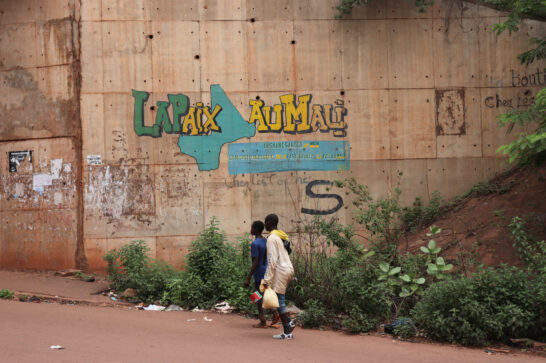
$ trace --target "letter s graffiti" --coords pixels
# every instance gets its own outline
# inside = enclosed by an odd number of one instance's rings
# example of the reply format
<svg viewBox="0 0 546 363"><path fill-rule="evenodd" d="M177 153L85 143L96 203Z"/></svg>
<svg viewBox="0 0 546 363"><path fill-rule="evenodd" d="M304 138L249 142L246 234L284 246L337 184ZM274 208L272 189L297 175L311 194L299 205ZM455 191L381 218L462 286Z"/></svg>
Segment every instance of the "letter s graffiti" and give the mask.
<svg viewBox="0 0 546 363"><path fill-rule="evenodd" d="M343 205L343 201L342 197L336 194L320 194L313 192L312 188L317 185L333 185L332 181L322 180L315 180L308 183L306 187L306 195L311 198L329 198L337 200L338 204L334 207L330 209L326 210L312 209L305 208L301 208L301 213L305 214L316 215L327 215L332 214L338 211Z"/></svg>

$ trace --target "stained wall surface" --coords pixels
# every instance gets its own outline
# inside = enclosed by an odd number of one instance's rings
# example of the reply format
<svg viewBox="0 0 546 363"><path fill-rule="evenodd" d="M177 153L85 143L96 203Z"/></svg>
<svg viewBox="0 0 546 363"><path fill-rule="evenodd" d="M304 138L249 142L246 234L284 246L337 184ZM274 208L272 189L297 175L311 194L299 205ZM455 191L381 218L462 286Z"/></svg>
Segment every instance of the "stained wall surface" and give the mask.
<svg viewBox="0 0 546 363"><path fill-rule="evenodd" d="M227 1L113 0L83 0L74 5L79 70L74 75L78 78L79 118L65 113L53 117L51 111L36 121L40 131L2 122L0 134L12 138L67 136L79 127L71 121L81 121L82 149L73 157L81 162L83 246L89 269L102 270L104 252L139 238L147 243L153 256L179 266L191 242L214 215L231 239L249 231L251 222L273 212L281 216L280 228L292 231L299 221L321 215L351 222L350 196L330 185L335 180L351 177L368 186L374 197L392 194L401 171L402 203L409 204L418 196L427 201L435 189L447 198L464 192L477 182L492 177L504 168L496 148L512 138L495 125L496 114L531 105L536 92L546 84L546 62L536 62L530 67L521 66L515 56L528 48L528 37L545 34L546 24L536 21L525 21L518 32L497 37L490 31L491 25L504 19L505 14L467 2L439 0L422 14L410 2L394 0L376 1L369 6L360 7L341 20L334 20L336 0L231 0ZM1 56L31 73L43 69L29 60L31 50ZM19 99L6 84L12 76L8 67L2 87L5 107ZM74 56L50 56L50 61L74 64ZM33 107L19 110L20 118L32 119ZM27 30L16 33L20 39L32 39ZM65 94L55 87L58 107ZM59 82L62 76L50 74L48 80ZM40 85L21 91L32 94ZM9 19L24 19L19 12ZM40 79L23 73L24 79Z"/></svg>
<svg viewBox="0 0 546 363"><path fill-rule="evenodd" d="M80 197L77 185L80 180L81 136L81 123L79 119L77 25L75 21L75 9L73 1L61 0L34 1L26 0L10 1L4 0L0 2L0 223L0 268L59 269L74 267L83 263L83 228L80 217Z"/></svg>

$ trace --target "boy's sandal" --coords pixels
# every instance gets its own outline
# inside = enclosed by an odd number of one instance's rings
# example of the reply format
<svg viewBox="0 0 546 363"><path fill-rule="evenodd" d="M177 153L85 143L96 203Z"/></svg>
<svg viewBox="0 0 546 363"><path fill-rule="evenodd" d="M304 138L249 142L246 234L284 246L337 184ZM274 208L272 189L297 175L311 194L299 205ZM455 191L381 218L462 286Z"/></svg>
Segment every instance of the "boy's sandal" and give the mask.
<svg viewBox="0 0 546 363"><path fill-rule="evenodd" d="M268 326L266 324L262 323L256 323L258 324L254 324L253 327L254 328L268 328Z"/></svg>
<svg viewBox="0 0 546 363"><path fill-rule="evenodd" d="M277 329L281 326L278 324L272 324L267 327L272 328L273 328Z"/></svg>
<svg viewBox="0 0 546 363"><path fill-rule="evenodd" d="M280 320L280 315L277 313L276 313L273 318L271 322L271 326L276 325L277 327Z"/></svg>

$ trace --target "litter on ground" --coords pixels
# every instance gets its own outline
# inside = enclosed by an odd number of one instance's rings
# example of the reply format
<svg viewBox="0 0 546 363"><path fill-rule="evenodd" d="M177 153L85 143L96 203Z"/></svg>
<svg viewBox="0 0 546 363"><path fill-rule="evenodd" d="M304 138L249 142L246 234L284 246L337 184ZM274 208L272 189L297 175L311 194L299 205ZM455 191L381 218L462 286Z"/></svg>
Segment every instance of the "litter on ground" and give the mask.
<svg viewBox="0 0 546 363"><path fill-rule="evenodd" d="M168 306L165 310L166 311L183 311L184 309L177 305L172 304Z"/></svg>
<svg viewBox="0 0 546 363"><path fill-rule="evenodd" d="M233 311L233 307L229 305L229 303L225 301L222 302L215 305L215 310L219 311L219 312L227 314L227 313L231 313Z"/></svg>
<svg viewBox="0 0 546 363"><path fill-rule="evenodd" d="M152 304L148 306L143 308L144 310L149 311L162 311L166 309L164 308L166 307L162 306Z"/></svg>

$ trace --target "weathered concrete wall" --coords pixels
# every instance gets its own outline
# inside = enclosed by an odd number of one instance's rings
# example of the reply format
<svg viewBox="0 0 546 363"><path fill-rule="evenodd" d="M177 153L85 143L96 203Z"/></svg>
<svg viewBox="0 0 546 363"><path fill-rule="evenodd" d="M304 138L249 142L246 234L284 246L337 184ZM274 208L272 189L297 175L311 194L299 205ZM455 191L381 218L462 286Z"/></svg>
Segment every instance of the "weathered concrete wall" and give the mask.
<svg viewBox="0 0 546 363"><path fill-rule="evenodd" d="M219 217L220 225L232 238L249 230L251 222L273 212L280 215L282 229L292 230L299 220L318 215L334 216L347 223L351 218L350 197L330 186L333 180L354 177L369 187L374 196L391 194L401 171L402 202L410 204L417 195L427 199L437 189L447 198L464 192L476 182L491 177L503 168L496 149L511 138L495 125L495 116L510 109L527 107L546 82L545 62L522 67L515 56L527 49L529 36L545 34L546 24L527 20L517 33L495 37L489 26L503 19L503 13L456 0L439 0L425 13L419 13L410 2L395 0L376 1L370 6L357 8L347 19L333 20L338 0L232 1L111 0L51 1L39 12L33 2L3 2L2 27L17 27L12 36L34 47L14 47L11 40L1 37L2 113L0 140L71 138L62 153L49 155L41 173L56 159L71 160L69 148L76 148L75 164L82 160L81 174L71 175L83 203L77 208L75 230L82 240L66 253L84 264L83 251L91 269L102 270L104 253L133 239L143 239L150 246L152 255L178 265L192 240L213 215ZM3 167L3 199L12 198L11 189L19 183ZM6 236L13 236L13 228L3 228L2 243L7 246ZM15 213L12 202L2 205L2 213ZM80 121L83 141L80 151L78 141ZM1 144L7 152L20 145ZM67 212L76 211L63 202Z"/></svg>
<svg viewBox="0 0 546 363"><path fill-rule="evenodd" d="M79 120L78 51L77 25L74 18L75 6L73 1L61 0L33 1L16 1L2 0L0 4L0 221L0 268L61 269L84 264L81 215L80 190L77 186L81 180L80 174L81 144L81 124Z"/></svg>
<svg viewBox="0 0 546 363"><path fill-rule="evenodd" d="M84 135L84 158L91 156L85 170L85 247L91 268L103 267L100 257L110 249L137 237L147 241L155 256L177 264L193 238L214 214L230 236L247 232L252 221L272 212L280 214L282 227L290 231L298 220L317 214L334 215L347 222L350 218L347 195L327 188L333 180L353 176L369 186L375 196L391 194L399 171L404 172L402 201L409 204L417 195L427 199L435 189L448 197L464 192L476 182L491 177L502 168L495 149L510 138L495 126L495 115L515 107L525 107L544 83L544 62L528 68L520 65L515 56L526 48L529 35L545 34L546 25L535 21L525 22L518 33L497 38L490 31L490 25L501 20L502 13L458 1L435 1L435 6L422 15L405 1L387 0L357 9L345 20L334 20L336 0L324 1L114 1L84 1L82 11L82 115ZM316 146L324 160L319 166L297 156L293 161L285 150L267 151L278 141L302 141L292 156ZM223 130L204 132L187 117L193 110L212 113L216 105L223 107L215 119ZM327 142L348 150L337 150L341 162L327 157ZM303 105L300 119L291 125L289 109ZM237 109L234 113L223 99L221 89ZM268 169L274 161L266 157L289 159ZM281 128L275 121L278 109L283 118ZM237 137L227 137L228 131L237 129ZM296 95L293 104L282 95ZM189 97L170 100L179 93ZM248 133L248 122L257 129Z"/></svg>

